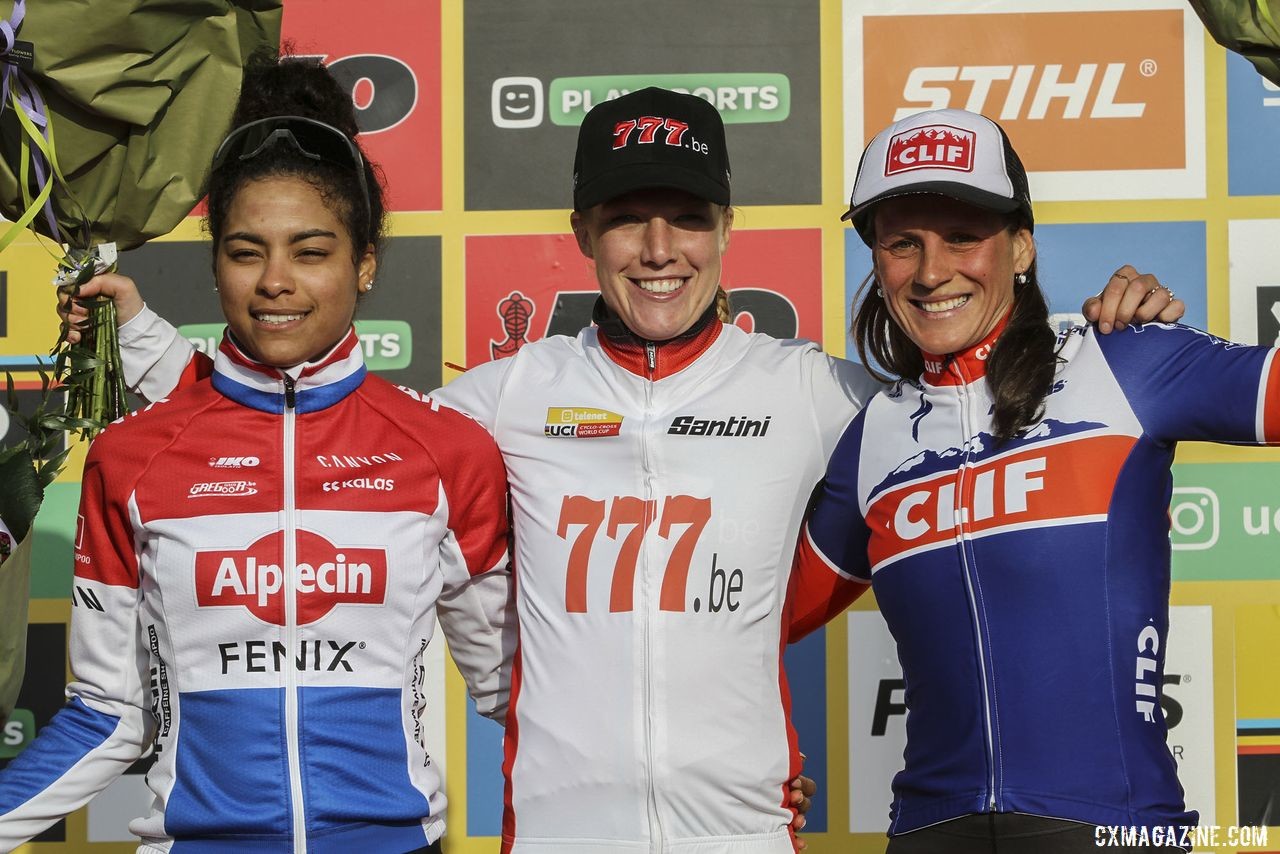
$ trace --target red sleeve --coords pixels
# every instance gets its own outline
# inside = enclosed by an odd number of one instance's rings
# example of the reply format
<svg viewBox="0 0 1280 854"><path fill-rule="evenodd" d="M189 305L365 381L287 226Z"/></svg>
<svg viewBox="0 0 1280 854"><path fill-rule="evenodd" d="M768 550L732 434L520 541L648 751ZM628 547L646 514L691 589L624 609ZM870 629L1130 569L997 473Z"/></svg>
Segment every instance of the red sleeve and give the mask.
<svg viewBox="0 0 1280 854"><path fill-rule="evenodd" d="M869 587L869 582L837 571L812 543L806 523L802 528L797 544L789 585L787 601L787 643L794 643L839 615Z"/></svg>

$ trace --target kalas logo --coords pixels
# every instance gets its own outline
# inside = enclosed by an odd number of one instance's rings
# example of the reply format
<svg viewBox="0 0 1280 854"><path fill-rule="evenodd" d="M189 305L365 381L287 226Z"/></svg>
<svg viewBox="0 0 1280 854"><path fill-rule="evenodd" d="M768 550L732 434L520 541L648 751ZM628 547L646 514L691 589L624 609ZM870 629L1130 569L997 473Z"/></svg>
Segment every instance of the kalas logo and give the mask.
<svg viewBox="0 0 1280 854"><path fill-rule="evenodd" d="M292 570L292 587L296 591L297 625L303 625L318 621L339 604L379 605L384 602L387 577L386 553L384 549L337 547L318 534L300 530L297 534L296 562ZM283 532L274 532L261 538L244 550L209 550L196 552L195 573L197 604L204 607L243 606L261 620L278 625L285 623L285 603L282 594L287 568L283 568Z"/></svg>
<svg viewBox="0 0 1280 854"><path fill-rule="evenodd" d="M974 163L975 134L962 129L944 125L933 125L893 135L889 142L885 170L886 176L919 169L933 168L972 172Z"/></svg>

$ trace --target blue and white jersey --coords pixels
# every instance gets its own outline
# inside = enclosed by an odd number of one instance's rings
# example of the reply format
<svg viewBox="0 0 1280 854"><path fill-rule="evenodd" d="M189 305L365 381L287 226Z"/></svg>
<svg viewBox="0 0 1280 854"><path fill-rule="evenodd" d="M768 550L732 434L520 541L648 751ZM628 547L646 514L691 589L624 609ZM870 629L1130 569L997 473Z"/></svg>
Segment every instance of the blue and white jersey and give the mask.
<svg viewBox="0 0 1280 854"><path fill-rule="evenodd" d="M878 395L848 427L830 461L827 477L799 548L801 563L823 563L838 577L834 608L856 597L869 579L897 646L906 684L908 742L904 769L894 778L891 835L977 812L1017 812L1104 825L1193 825L1198 815L1186 810L1160 707L1170 585L1169 503L1176 441L1280 444L1280 359L1273 349L1236 345L1183 325L1145 324L1102 337L1091 328L1071 329L1060 342L1058 371L1041 420L1009 442L992 436L992 398L985 377L985 360L1000 330L971 350L945 359L926 356L926 375Z"/></svg>

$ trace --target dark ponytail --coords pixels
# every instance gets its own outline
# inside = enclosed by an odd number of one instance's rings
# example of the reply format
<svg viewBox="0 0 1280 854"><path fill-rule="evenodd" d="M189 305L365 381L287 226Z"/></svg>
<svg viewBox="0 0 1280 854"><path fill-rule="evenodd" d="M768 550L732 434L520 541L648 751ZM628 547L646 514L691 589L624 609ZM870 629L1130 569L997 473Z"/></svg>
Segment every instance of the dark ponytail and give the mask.
<svg viewBox="0 0 1280 854"><path fill-rule="evenodd" d="M280 116L298 116L323 122L341 130L361 150L369 196L369 211L366 217L359 181L352 170L327 162L310 159L288 146L276 146L248 160L229 160L206 180L208 211L206 222L216 254L226 217L236 193L248 181L272 177L298 177L313 185L346 226L352 238L354 257L359 258L371 243L378 254L385 243L385 204L381 170L371 163L356 138L358 127L350 93L344 90L318 59L278 56L272 51L259 51L246 64L239 100L229 129L262 119Z"/></svg>
<svg viewBox="0 0 1280 854"><path fill-rule="evenodd" d="M1037 279L1035 261L1026 272L1026 284L1015 284L1013 308L1007 326L996 342L987 361L986 379L994 399L993 434L1001 441L1009 440L1043 416L1045 399L1052 387L1057 363L1056 351L1057 336L1050 326L1048 305Z"/></svg>

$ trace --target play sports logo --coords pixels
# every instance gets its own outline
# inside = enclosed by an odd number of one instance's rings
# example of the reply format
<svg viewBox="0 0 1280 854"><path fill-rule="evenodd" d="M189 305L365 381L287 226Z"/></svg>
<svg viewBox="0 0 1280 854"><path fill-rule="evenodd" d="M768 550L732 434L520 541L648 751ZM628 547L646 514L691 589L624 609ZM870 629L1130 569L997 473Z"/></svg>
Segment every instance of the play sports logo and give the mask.
<svg viewBox="0 0 1280 854"><path fill-rule="evenodd" d="M553 78L545 89L542 81L536 77L516 76L499 78L492 83L491 108L493 124L500 128L513 129L537 127L547 120L555 125L577 127L592 106L648 86L655 86L693 94L716 106L726 124L783 122L790 114L791 95L790 82L786 75L774 73L719 73L714 74L617 75Z"/></svg>
<svg viewBox="0 0 1280 854"><path fill-rule="evenodd" d="M1089 3L1030 0L961 0L941 5L930 0L845 0L845 92L847 184L868 138L890 122L926 110L951 107L980 112L1002 123L1030 171L1033 195L1038 200L1067 199L1203 197L1204 193L1203 29L1193 13L1177 0L1125 0ZM985 45L979 54L972 52L972 44Z"/></svg>

